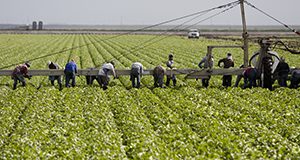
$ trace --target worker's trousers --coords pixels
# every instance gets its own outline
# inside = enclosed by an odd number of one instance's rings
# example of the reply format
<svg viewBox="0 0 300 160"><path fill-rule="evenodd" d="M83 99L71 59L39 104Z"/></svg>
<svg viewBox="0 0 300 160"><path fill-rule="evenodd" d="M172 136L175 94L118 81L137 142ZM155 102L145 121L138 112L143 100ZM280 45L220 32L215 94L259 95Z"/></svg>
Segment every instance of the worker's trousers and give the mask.
<svg viewBox="0 0 300 160"><path fill-rule="evenodd" d="M154 75L154 87L161 87L162 89L163 85L163 82L164 74L157 74L159 75Z"/></svg>
<svg viewBox="0 0 300 160"><path fill-rule="evenodd" d="M72 83L71 84L73 88L76 84L75 76L75 72L71 72L67 71L65 73L66 80L65 85L66 87L70 87L69 84L70 80L72 80Z"/></svg>
<svg viewBox="0 0 300 160"><path fill-rule="evenodd" d="M132 68L131 70L130 79L132 83L132 87L140 88L140 77L141 77L140 73L140 69L138 68ZM137 82L137 86L135 83L135 78Z"/></svg>
<svg viewBox="0 0 300 160"><path fill-rule="evenodd" d="M13 88L14 89L16 89L18 81L19 82L21 82L23 87L24 85L25 87L26 83L24 76L21 74L17 74L13 76L14 81Z"/></svg>
<svg viewBox="0 0 300 160"><path fill-rule="evenodd" d="M222 85L225 87L230 87L231 86L232 76L230 75L224 75L222 79L223 80Z"/></svg>
<svg viewBox="0 0 300 160"><path fill-rule="evenodd" d="M174 74L172 76L170 75L167 76L166 85L167 86L169 86L170 82L171 78L173 82L173 86L176 86L176 80L177 82L176 77Z"/></svg>

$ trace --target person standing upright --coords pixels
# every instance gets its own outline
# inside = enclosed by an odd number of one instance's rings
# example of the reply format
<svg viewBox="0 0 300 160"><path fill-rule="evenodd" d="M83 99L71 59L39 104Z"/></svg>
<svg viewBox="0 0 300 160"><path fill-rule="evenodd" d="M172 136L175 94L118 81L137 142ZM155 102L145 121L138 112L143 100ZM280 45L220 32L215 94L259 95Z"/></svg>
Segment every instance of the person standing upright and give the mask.
<svg viewBox="0 0 300 160"><path fill-rule="evenodd" d="M230 53L228 53L226 58L224 58L220 60L219 59L218 66L221 67L222 62L223 64L223 68L228 69L226 68L234 67L234 62L232 56L232 54ZM222 79L223 79L222 85L225 87L229 87L231 86L232 76L233 75L224 75Z"/></svg>
<svg viewBox="0 0 300 160"><path fill-rule="evenodd" d="M207 69L207 68L211 69L213 68L214 60L212 55L208 54L199 62L199 65L198 63L199 68L203 69L201 68ZM202 85L207 88L209 85L209 81L211 77L212 76L208 76L208 78L203 78L202 81Z"/></svg>
<svg viewBox="0 0 300 160"><path fill-rule="evenodd" d="M174 70L174 67L173 54L169 54L169 59L166 64L167 68L172 70L173 68ZM173 73L173 75L167 75L166 87L167 86L169 86L171 78L173 82L173 86L176 86L176 77Z"/></svg>

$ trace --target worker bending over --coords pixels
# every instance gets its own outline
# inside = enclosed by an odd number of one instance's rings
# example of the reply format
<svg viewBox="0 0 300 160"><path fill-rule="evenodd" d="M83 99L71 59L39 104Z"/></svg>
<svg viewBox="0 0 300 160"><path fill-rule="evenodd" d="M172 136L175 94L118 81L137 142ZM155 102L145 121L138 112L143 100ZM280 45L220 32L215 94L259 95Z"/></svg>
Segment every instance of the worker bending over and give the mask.
<svg viewBox="0 0 300 160"><path fill-rule="evenodd" d="M257 70L256 68L252 68L250 65L249 67L245 69L243 73L244 81L244 87L242 88L246 89L244 88L249 88L256 87L257 86L256 81L257 74Z"/></svg>
<svg viewBox="0 0 300 160"><path fill-rule="evenodd" d="M49 80L51 81L51 85L54 86L54 82L56 79L59 85L59 88L62 89L62 87L61 76L59 75L55 76L49 76ZM49 61L48 64L48 68L51 69L60 69L60 66L58 64L51 61Z"/></svg>
<svg viewBox="0 0 300 160"><path fill-rule="evenodd" d="M135 88L140 88L140 82L143 72L143 65L141 63L137 62L136 62L132 64L131 69L130 75L130 79L132 83L132 87ZM135 83L135 78L137 82L137 84L135 84Z"/></svg>
<svg viewBox="0 0 300 160"><path fill-rule="evenodd" d="M108 73L110 70L113 74L114 78L118 78L117 77L115 72L114 63L112 60L110 63L106 63L102 65L101 69L99 71L98 76L99 74L98 78L100 83L100 86L104 89L102 90L106 90L109 83L109 79L110 81L108 74Z"/></svg>
<svg viewBox="0 0 300 160"><path fill-rule="evenodd" d="M72 81L72 87L75 87L76 83L75 79L77 71L77 66L74 60L72 60L66 64L64 71L66 77L66 81L65 85L66 87L70 87L69 83L71 79Z"/></svg>
<svg viewBox="0 0 300 160"><path fill-rule="evenodd" d="M153 71L154 85L154 87L159 87L164 88L163 83L164 76L165 72L165 69L160 65L156 67L155 67Z"/></svg>
<svg viewBox="0 0 300 160"><path fill-rule="evenodd" d="M288 75L290 71L290 68L288 64L286 63L284 58L282 57L281 56L280 61L277 66L274 72L274 74L277 80L279 85L282 87L287 87L287 83Z"/></svg>
<svg viewBox="0 0 300 160"><path fill-rule="evenodd" d="M295 88L296 90L299 86L300 80L300 69L298 68L294 69L291 73L292 77L291 75L291 81L290 88Z"/></svg>
<svg viewBox="0 0 300 160"><path fill-rule="evenodd" d="M17 86L17 83L20 82L22 83L22 86L26 86L26 83L25 78L31 79L30 78L32 77L28 75L28 68L30 68L30 66L29 62L26 62L26 63L16 66L16 67L13 71L12 75L12 79L14 80L13 86L13 90L15 90Z"/></svg>

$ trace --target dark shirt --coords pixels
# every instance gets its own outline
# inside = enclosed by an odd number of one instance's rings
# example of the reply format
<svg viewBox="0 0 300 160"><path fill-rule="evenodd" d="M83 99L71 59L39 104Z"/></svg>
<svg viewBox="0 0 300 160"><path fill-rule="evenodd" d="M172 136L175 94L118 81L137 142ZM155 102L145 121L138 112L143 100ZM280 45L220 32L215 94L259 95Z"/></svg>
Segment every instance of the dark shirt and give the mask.
<svg viewBox="0 0 300 160"><path fill-rule="evenodd" d="M292 71L292 77L296 78L300 78L300 69L296 69Z"/></svg>
<svg viewBox="0 0 300 160"><path fill-rule="evenodd" d="M246 77L250 77L250 75L256 75L257 71L255 68L249 67L245 69L243 73L243 76Z"/></svg>
<svg viewBox="0 0 300 160"><path fill-rule="evenodd" d="M290 69L289 65L285 62L279 62L276 68L275 73L278 73L279 76L286 74L288 74L290 70Z"/></svg>
<svg viewBox="0 0 300 160"><path fill-rule="evenodd" d="M153 75L164 75L165 71L163 67L162 66L159 66L155 67L153 71Z"/></svg>
<svg viewBox="0 0 300 160"><path fill-rule="evenodd" d="M52 62L51 62L48 67L50 68L48 69L59 69L59 68L58 64L56 64Z"/></svg>
<svg viewBox="0 0 300 160"><path fill-rule="evenodd" d="M12 74L12 75L23 74L25 76L27 76L28 72L28 67L24 64L20 65L18 65L14 70Z"/></svg>
<svg viewBox="0 0 300 160"><path fill-rule="evenodd" d="M65 71L69 72L73 72L77 73L77 66L75 62L71 61L72 62L67 63L65 67Z"/></svg>
<svg viewBox="0 0 300 160"><path fill-rule="evenodd" d="M234 67L234 62L230 59L226 58L222 58L224 59L219 60L218 65L220 68L220 64L223 63L224 63L224 68L227 68Z"/></svg>

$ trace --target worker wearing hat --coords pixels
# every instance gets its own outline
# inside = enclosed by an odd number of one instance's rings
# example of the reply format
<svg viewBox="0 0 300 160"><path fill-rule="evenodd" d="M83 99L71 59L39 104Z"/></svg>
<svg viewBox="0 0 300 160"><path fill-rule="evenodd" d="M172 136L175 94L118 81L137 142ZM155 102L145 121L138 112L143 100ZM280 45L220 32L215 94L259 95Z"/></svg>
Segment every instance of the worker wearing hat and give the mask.
<svg viewBox="0 0 300 160"><path fill-rule="evenodd" d="M172 53L170 54L169 55L169 59L166 64L167 68L172 70L173 68L174 70L174 66L173 55ZM173 86L176 86L176 77L173 73L173 75L167 75L166 87L167 86L169 86L171 78L173 82Z"/></svg>
<svg viewBox="0 0 300 160"><path fill-rule="evenodd" d="M56 79L59 85L59 88L62 89L62 87L61 76L49 76L49 80L51 81L51 85L54 86L54 82ZM50 62L49 60L47 65L49 69L60 69L61 68L58 64L51 61Z"/></svg>
<svg viewBox="0 0 300 160"><path fill-rule="evenodd" d="M17 83L20 82L22 83L22 86L26 86L26 83L25 78L31 79L30 78L32 77L28 75L28 68L30 68L30 63L28 62L24 62L26 63L16 66L17 67L13 70L12 77L13 81L14 79L13 89L15 90L17 86Z"/></svg>
<svg viewBox="0 0 300 160"><path fill-rule="evenodd" d="M219 59L218 66L221 67L222 67L221 64L223 63L223 68L228 69L226 68L234 67L234 62L232 56L232 54L231 53L227 53L227 57L220 60ZM231 86L232 76L233 75L224 75L222 79L223 80L222 85L225 87L229 87Z"/></svg>

